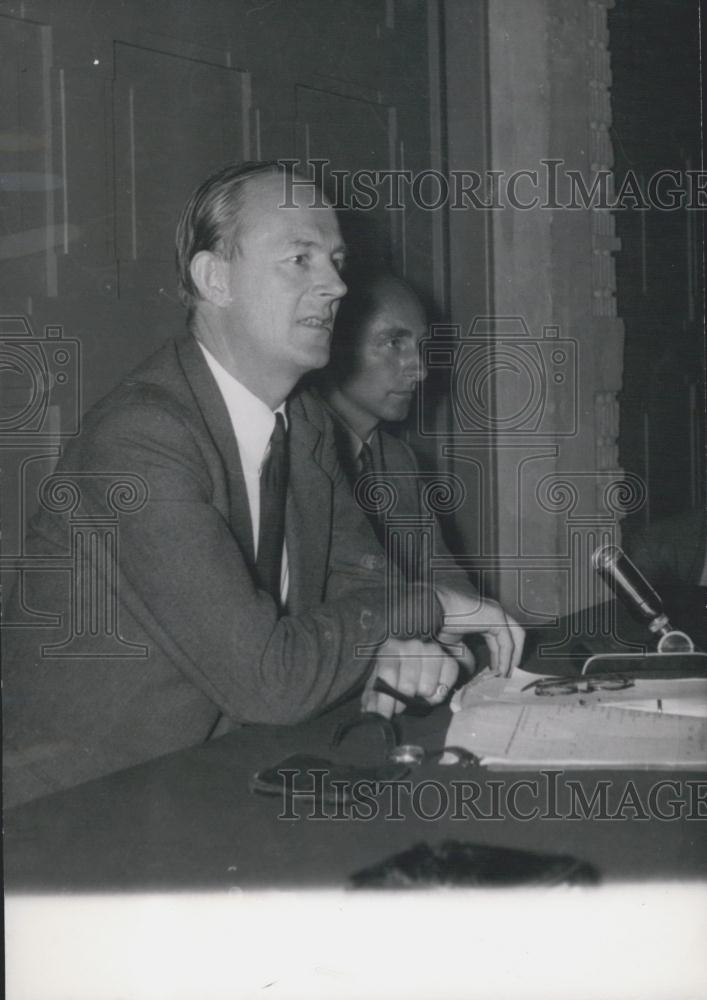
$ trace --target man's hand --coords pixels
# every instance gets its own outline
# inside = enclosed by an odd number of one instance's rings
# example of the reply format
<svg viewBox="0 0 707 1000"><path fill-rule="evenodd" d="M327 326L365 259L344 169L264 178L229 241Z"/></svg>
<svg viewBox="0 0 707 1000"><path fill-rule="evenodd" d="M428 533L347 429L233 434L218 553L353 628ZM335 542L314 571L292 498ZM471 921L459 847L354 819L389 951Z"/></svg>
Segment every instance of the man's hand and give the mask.
<svg viewBox="0 0 707 1000"><path fill-rule="evenodd" d="M402 694L411 696L420 695L434 705L445 700L449 691L456 681L458 673L458 663L435 642L424 642L420 640L402 640L391 638L382 644L377 655L374 669L366 685L362 698L362 710L374 712L388 718L404 710L404 704L388 695L373 691L373 685L379 677Z"/></svg>
<svg viewBox="0 0 707 1000"><path fill-rule="evenodd" d="M494 672L509 675L520 663L525 637L525 630L494 600L475 597L446 588L436 588L436 593L444 612L443 627L436 639L444 645L452 645L459 635L478 633L482 634L490 651L491 668Z"/></svg>

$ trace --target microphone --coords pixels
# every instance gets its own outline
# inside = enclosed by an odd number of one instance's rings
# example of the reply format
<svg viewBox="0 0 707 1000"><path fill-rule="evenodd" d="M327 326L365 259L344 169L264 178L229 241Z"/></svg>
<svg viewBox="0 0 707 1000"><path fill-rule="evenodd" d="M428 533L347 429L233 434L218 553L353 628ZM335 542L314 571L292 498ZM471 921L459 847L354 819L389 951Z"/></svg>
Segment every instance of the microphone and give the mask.
<svg viewBox="0 0 707 1000"><path fill-rule="evenodd" d="M596 549L592 556L593 567L610 585L617 594L633 610L648 623L649 630L664 636L672 631L660 597L650 584L620 547L612 544L607 544Z"/></svg>

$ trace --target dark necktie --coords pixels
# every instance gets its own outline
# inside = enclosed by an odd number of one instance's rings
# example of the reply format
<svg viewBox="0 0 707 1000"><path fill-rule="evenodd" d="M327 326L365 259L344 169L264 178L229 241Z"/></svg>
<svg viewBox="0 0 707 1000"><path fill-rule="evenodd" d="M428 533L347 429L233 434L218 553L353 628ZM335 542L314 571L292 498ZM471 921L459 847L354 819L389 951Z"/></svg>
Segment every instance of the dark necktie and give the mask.
<svg viewBox="0 0 707 1000"><path fill-rule="evenodd" d="M357 460L359 475L362 476L376 472L372 450L368 443L364 443L359 452ZM365 511L368 519L381 545L385 548L386 541L385 530L385 524L382 516L374 511Z"/></svg>
<svg viewBox="0 0 707 1000"><path fill-rule="evenodd" d="M262 467L260 478L260 513L258 551L256 563L256 570L260 587L269 592L279 607L281 598L280 591L282 556L285 534L285 513L289 465L288 461L287 434L283 414L275 413L276 424L271 436L269 454Z"/></svg>
<svg viewBox="0 0 707 1000"><path fill-rule="evenodd" d="M363 443L360 451L358 457L359 474L364 475L375 472L371 447L368 443Z"/></svg>

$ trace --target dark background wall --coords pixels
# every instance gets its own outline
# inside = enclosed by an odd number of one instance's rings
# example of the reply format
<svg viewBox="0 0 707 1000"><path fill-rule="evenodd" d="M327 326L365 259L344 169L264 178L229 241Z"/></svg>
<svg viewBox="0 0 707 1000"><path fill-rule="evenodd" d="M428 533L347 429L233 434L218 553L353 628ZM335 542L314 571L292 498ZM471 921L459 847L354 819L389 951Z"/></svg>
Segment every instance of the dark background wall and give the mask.
<svg viewBox="0 0 707 1000"><path fill-rule="evenodd" d="M649 504L636 518L643 522L704 505L704 380L705 364L703 242L704 213L684 208L670 211L653 208L645 211L625 210L616 213L616 228L623 245L616 258L618 309L626 328L623 390L621 394L620 460L623 467L644 477L648 485ZM617 190L629 169L646 181L660 170L700 169L701 162L698 4L688 0L620 0L609 14L613 79L612 96L614 124L612 132Z"/></svg>
<svg viewBox="0 0 707 1000"><path fill-rule="evenodd" d="M0 126L3 184L0 194L0 249L4 317L25 317L39 340L50 325L78 344L83 380L51 385L44 437L31 428L3 456L6 538L18 536L25 511L8 488L27 498L83 411L184 323L175 293L172 235L178 210L195 182L226 160L247 157L330 157L336 169L471 170L537 168L542 157L560 156L589 176L594 164L592 94L611 95L617 188L629 168L647 180L656 170L699 167L698 0L619 0L609 12L610 35L605 38L605 0L275 0L267 4L238 0L120 0L0 0ZM468 329L479 314L525 315L534 339L551 323L582 346L578 433L562 443L556 471L584 469L589 508L596 506L597 471L619 476L622 467L647 479L650 503L635 517L642 522L703 503L704 377L702 218L696 212L617 212L618 310L611 285L595 287L591 260L605 237L594 232L600 213L422 211L408 200L404 211L366 212L364 251L372 247L422 292L434 317ZM434 409L434 434L416 435L414 414L406 431L426 466L438 464L464 474L469 499L453 519L463 552L518 558L519 523L537 553L560 556L565 522L518 500L518 468L527 456L528 437L504 451L496 438L456 455L449 448L450 412L430 378L425 394ZM11 426L32 388L31 371L2 372L5 406ZM522 382L496 390L491 405L512 408L527 387ZM547 424L549 445L562 428L564 400L553 387L553 415ZM609 317L593 313L595 294L612 307ZM615 393L622 382L618 457ZM519 494L534 504L535 486L525 482ZM14 529L7 532L7 511L17 508ZM622 372L621 319L627 328ZM567 589L553 578L548 588Z"/></svg>

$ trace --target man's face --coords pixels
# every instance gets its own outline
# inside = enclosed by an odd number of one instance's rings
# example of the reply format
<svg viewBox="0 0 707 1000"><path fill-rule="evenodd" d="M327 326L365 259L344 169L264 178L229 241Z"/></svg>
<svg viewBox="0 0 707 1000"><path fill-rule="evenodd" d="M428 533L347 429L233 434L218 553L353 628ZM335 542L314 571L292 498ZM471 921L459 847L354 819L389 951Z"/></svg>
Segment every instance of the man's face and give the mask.
<svg viewBox="0 0 707 1000"><path fill-rule="evenodd" d="M375 305L364 326L358 331L353 372L339 386L340 393L345 397L352 416L356 415L358 426L365 427L367 423L371 430L381 421L401 421L407 416L416 386L426 375L420 357L419 345L427 330L425 313L415 295L404 286L394 285L380 292L376 299Z"/></svg>
<svg viewBox="0 0 707 1000"><path fill-rule="evenodd" d="M308 207L312 194L310 189L292 188L297 208L278 208L284 197L283 180L278 174L251 179L247 184L238 248L228 266L228 301L225 307L224 337L229 340L221 348L234 363L238 375L257 392L261 379L292 379L293 384L307 371L322 367L328 362L332 329L339 301L347 289L339 274L344 260L344 248L334 210L328 207Z"/></svg>

